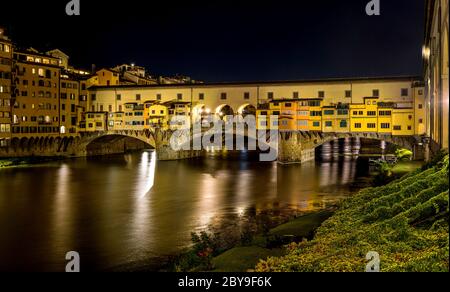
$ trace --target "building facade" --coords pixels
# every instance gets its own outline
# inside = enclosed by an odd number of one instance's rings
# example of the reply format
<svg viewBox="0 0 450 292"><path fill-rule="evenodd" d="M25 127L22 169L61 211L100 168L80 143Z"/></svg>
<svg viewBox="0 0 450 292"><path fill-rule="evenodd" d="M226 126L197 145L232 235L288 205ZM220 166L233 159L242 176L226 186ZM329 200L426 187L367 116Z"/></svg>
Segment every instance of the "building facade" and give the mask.
<svg viewBox="0 0 450 292"><path fill-rule="evenodd" d="M290 82L209 84L181 85L90 87L92 111L108 111L112 113L122 112L129 104L144 105L144 125L148 126L156 120L170 121L170 117L176 112L178 116L192 114L191 121L196 121L208 114L221 118L228 115L241 115L254 111L258 117L257 128L268 128L277 127L282 131L311 131L337 133L349 132L390 134L400 136L423 135L426 128L424 98L424 89L418 77L398 78L344 79ZM167 116L151 115L153 111L161 113L160 105L168 106ZM189 108L189 113L178 114L180 107Z"/></svg>
<svg viewBox="0 0 450 292"><path fill-rule="evenodd" d="M9 39L5 34L5 33L0 27L0 147L6 146L11 137L11 123L12 119L11 104L11 94L12 88L11 83L12 77L11 79L12 73L11 71L12 67L12 60L13 48Z"/></svg>
<svg viewBox="0 0 450 292"><path fill-rule="evenodd" d="M448 41L449 35L449 0L426 0L426 7L427 14L426 18L425 41L423 50L424 64L424 75L426 90L426 95L425 100L426 110L429 114L427 117L427 126L426 131L431 140L433 150L441 148L448 149L449 121L449 57L448 59L449 49Z"/></svg>

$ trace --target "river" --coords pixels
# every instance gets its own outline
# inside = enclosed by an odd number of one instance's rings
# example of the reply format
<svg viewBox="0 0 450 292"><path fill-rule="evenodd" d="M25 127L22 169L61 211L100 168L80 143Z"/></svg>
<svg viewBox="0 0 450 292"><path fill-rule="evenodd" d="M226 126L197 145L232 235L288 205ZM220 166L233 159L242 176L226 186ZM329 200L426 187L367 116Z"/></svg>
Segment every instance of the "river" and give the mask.
<svg viewBox="0 0 450 292"><path fill-rule="evenodd" d="M276 163L259 163L253 153L218 155L210 152L206 158L171 162L156 162L155 152L150 151L98 158L78 159L54 162L22 168L0 169L0 271L64 271L66 262L65 256L68 251L78 251L81 256L82 271L102 271L128 267L140 269L147 266L150 271L159 257L174 254L190 245L190 232L205 230L210 224L243 217L249 208L258 211L273 208L294 209L301 212L323 208L350 195L368 183L369 172L368 159L355 156L343 156L338 153L359 153L360 145L347 141L342 143L326 144L318 150L316 161L298 165L281 166Z"/></svg>

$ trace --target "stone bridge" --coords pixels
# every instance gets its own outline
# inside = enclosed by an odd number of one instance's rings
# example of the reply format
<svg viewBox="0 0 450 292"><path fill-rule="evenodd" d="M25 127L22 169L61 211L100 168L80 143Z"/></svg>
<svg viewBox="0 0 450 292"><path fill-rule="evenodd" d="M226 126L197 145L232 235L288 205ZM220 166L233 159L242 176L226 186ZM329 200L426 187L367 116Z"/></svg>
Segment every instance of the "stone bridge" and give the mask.
<svg viewBox="0 0 450 292"><path fill-rule="evenodd" d="M64 137L45 137L13 138L7 147L0 148L0 157L50 156L71 157L81 157L123 153L129 150L146 149L155 149L159 160L176 160L197 157L202 155L202 150L173 150L170 144L172 138L178 146L188 143L192 145L192 136L187 140L183 135L175 136L173 131L167 131L159 129L146 130L126 130L83 133L76 136ZM278 162L283 163L299 163L314 159L316 148L330 141L346 138L363 138L384 141L413 151L415 159L423 159L424 148L421 144L421 138L412 136L404 137L367 133L332 133L310 132L278 132L278 144L274 146L270 141L270 134L266 135L266 148L277 148L278 154ZM259 139L245 133L246 138ZM225 144L227 137L223 136L221 141Z"/></svg>

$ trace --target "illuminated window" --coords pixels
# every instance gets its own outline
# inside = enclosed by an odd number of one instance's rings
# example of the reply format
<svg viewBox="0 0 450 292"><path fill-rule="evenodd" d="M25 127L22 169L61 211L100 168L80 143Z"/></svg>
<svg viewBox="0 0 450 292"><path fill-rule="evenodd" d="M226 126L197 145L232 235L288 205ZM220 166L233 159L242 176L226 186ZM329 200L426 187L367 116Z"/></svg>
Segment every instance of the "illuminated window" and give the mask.
<svg viewBox="0 0 450 292"><path fill-rule="evenodd" d="M40 68L39 67L38 72L39 77L44 77L45 75L44 69Z"/></svg>

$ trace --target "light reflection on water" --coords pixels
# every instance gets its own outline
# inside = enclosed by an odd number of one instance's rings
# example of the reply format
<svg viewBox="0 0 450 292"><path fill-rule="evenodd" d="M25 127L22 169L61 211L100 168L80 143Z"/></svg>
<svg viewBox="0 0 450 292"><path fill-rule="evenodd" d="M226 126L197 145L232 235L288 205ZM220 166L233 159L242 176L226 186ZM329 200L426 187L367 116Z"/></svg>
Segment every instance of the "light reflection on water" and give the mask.
<svg viewBox="0 0 450 292"><path fill-rule="evenodd" d="M333 142L322 147L318 160L300 165L282 166L275 163L261 163L253 159L252 153L231 155L225 160L215 156L189 161L167 162L156 162L155 152L148 152L93 159L58 162L34 167L2 170L0 178L0 270L26 270L63 271L65 266L65 252L74 250L81 253L84 270L104 270L123 265L144 263L158 256L173 254L190 244L190 232L204 229L213 222L226 224L230 220L238 220L252 208L258 211L274 208L293 208L302 212L325 207L329 203L344 198L357 189L354 182L364 182L367 175L367 161L353 156L339 156L342 151L346 154L359 153L361 146L358 141L348 139L343 142Z"/></svg>

